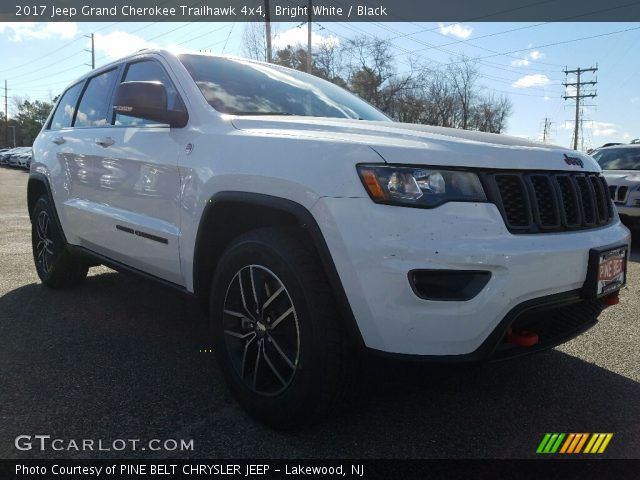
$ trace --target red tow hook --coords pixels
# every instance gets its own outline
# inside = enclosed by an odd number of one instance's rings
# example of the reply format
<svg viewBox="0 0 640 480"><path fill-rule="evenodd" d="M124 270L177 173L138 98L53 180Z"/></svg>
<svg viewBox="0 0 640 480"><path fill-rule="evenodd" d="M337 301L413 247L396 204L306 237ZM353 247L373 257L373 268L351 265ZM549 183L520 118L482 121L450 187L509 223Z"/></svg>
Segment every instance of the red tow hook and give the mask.
<svg viewBox="0 0 640 480"><path fill-rule="evenodd" d="M615 293L610 295L606 297L602 298L602 301L605 305L610 306L616 305L620 303L619 294L618 292Z"/></svg>
<svg viewBox="0 0 640 480"><path fill-rule="evenodd" d="M530 331L524 330L514 332L510 326L507 331L507 336L506 336L508 343L511 343L521 347L531 347L535 345L539 342L539 338L538 334Z"/></svg>

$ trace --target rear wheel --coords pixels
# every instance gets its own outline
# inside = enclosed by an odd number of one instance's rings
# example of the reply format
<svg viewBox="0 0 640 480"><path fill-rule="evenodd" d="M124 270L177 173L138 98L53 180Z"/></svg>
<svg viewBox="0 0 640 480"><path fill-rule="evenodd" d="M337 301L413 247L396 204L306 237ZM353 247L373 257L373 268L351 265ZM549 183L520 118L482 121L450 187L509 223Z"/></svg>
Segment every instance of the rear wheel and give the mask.
<svg viewBox="0 0 640 480"><path fill-rule="evenodd" d="M315 421L336 410L351 392L354 363L349 354L347 337L337 313L330 287L314 250L310 248L301 233L294 229L265 229L248 233L234 241L223 254L214 278L211 294L211 323L216 357L231 391L247 411L259 420L277 429L297 429Z"/></svg>
<svg viewBox="0 0 640 480"><path fill-rule="evenodd" d="M32 213L32 247L35 266L39 277L44 284L52 288L65 288L79 285L86 277L88 270L88 264L83 260L72 255L68 250L62 234L53 216L53 208L47 195L43 195L37 200Z"/></svg>

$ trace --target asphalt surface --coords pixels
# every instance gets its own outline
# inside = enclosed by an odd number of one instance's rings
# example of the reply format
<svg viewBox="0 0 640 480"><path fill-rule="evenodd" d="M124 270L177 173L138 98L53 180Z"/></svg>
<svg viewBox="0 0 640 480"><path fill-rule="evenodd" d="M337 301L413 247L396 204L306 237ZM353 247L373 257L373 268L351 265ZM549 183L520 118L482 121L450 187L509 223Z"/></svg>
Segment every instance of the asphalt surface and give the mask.
<svg viewBox="0 0 640 480"><path fill-rule="evenodd" d="M40 284L32 263L29 220L26 209L26 172L0 167L0 458L115 458L119 457L296 458L531 458L545 432L614 432L614 436L604 456L611 458L640 458L640 241L635 240L627 285L621 295L621 304L606 310L597 326L575 340L546 353L449 374L433 385L416 387L385 383L367 387L359 408L301 433L290 434L273 431L249 419L229 395L209 352L203 354L203 319L194 300L154 283L102 267L93 268L84 286L70 291L51 291ZM193 451L86 451L16 450L13 440L19 435L46 435L67 440L104 439L107 447L113 439L193 439Z"/></svg>

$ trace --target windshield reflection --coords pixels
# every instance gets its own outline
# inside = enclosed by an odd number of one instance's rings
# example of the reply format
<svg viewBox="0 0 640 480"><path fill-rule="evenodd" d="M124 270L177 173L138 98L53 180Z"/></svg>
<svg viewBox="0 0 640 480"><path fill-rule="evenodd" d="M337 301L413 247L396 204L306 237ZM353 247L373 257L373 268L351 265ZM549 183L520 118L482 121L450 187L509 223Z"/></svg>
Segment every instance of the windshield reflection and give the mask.
<svg viewBox="0 0 640 480"><path fill-rule="evenodd" d="M180 58L209 104L221 113L240 115L262 114L311 116L386 121L391 121L384 114L354 95L335 85L317 77L283 67L244 60L189 54L181 54Z"/></svg>

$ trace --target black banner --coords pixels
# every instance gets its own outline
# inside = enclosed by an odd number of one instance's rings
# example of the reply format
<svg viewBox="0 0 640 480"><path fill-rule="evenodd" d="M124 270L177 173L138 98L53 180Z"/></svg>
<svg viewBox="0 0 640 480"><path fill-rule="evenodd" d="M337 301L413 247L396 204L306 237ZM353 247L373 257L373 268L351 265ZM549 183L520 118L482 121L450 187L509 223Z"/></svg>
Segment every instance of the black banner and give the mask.
<svg viewBox="0 0 640 480"><path fill-rule="evenodd" d="M306 478L323 479L334 478L357 479L429 479L438 478L553 479L557 478L606 479L636 479L640 466L640 460L598 460L581 458L569 460L366 460L226 460L203 459L183 460L0 460L0 476L3 480L14 479L136 479L145 478L188 479L193 480L219 478L230 480L250 478L267 480L276 479Z"/></svg>
<svg viewBox="0 0 640 480"><path fill-rule="evenodd" d="M0 4L0 22L30 21L121 22L136 21L241 22L264 21L267 16L267 4L271 22L295 22L308 21L310 11L313 21L332 22L354 21L359 22L482 21L640 21L640 1L614 0L606 2L595 0L459 0L438 1L416 0L275 0L36 0L3 0Z"/></svg>

